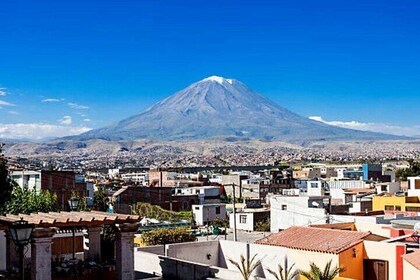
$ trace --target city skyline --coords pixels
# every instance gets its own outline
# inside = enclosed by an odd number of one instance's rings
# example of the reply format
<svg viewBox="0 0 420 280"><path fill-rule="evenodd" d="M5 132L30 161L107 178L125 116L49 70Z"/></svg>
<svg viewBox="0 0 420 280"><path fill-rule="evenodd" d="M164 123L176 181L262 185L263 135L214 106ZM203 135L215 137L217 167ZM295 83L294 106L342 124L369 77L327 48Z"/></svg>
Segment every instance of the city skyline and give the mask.
<svg viewBox="0 0 420 280"><path fill-rule="evenodd" d="M24 9L17 3L7 2L2 5L5 12L0 21L0 60L3 66L0 70L0 138L44 138L74 134L107 125L143 111L155 103L192 83L212 75L216 75L237 79L279 104L301 115L336 126L412 136L420 136L420 123L415 113L419 100L419 66L418 5L414 2L371 1L367 3L336 2L331 1L290 3L265 1L256 3L246 2L214 2L203 5L188 1L166 4L162 2L144 3L130 1L119 4L100 1L57 3L48 1L36 4L24 0Z"/></svg>

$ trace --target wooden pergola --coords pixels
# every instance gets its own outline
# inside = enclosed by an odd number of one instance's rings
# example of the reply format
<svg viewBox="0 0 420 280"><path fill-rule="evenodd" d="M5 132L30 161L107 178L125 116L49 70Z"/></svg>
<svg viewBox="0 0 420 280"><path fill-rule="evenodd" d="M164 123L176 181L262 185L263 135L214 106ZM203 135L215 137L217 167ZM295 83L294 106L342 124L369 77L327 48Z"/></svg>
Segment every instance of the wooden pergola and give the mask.
<svg viewBox="0 0 420 280"><path fill-rule="evenodd" d="M63 211L59 212L56 212L24 214L14 215L8 214L5 216L0 216L0 225L7 226L11 225L12 223L22 219L32 224L36 227L42 227L46 228L53 227L61 228L72 227L90 227L114 224L123 224L127 223L131 224L140 222L141 218L140 216L132 215L111 213L96 211L90 211L70 212Z"/></svg>
<svg viewBox="0 0 420 280"><path fill-rule="evenodd" d="M78 212L74 211L70 212L63 211L61 212L56 212L10 215L0 216L0 229L8 232L11 225L15 222L20 220L24 220L31 224L33 224L35 228L32 235L31 250L31 279L38 280L51 280L51 263L52 255L51 250L54 236L56 235L58 230L66 231L73 228L73 247L74 245L74 228L83 228L87 229L89 242L88 259L100 259L101 245L101 230L103 226L110 225L117 225L117 230L115 243L116 257L116 279L123 280L130 280L134 279L134 234L139 229L140 216L96 211L82 211ZM13 243L9 234L6 234L7 238L7 258L8 268L12 268L16 261L16 255Z"/></svg>

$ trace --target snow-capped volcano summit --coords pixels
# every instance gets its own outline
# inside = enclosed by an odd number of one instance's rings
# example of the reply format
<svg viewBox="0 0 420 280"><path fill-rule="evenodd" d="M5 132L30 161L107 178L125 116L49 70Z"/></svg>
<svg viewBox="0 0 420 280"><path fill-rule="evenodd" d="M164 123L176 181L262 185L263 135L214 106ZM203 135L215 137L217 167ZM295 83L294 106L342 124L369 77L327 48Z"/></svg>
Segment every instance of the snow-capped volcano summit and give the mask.
<svg viewBox="0 0 420 280"><path fill-rule="evenodd" d="M232 84L233 82L233 80L231 79L227 79L223 77L217 76L211 76L209 77L208 77L202 80L203 81L211 81L218 82L220 84L227 83Z"/></svg>
<svg viewBox="0 0 420 280"><path fill-rule="evenodd" d="M144 112L107 127L90 131L77 137L81 140L99 138L113 140L143 138L165 140L175 140L198 139L217 137L229 137L233 136L245 138L253 138L269 140L301 141L314 140L389 139L394 138L389 135L346 129L332 126L300 116L286 109L254 91L238 80L225 78L217 76L211 76L195 83L157 103Z"/></svg>

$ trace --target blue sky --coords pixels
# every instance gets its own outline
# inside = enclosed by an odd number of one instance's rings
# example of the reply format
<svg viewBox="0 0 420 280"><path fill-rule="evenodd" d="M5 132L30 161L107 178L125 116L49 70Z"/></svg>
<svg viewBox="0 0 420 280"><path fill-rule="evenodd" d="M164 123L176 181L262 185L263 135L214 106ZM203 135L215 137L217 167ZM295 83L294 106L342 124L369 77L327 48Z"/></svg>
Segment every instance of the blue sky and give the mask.
<svg viewBox="0 0 420 280"><path fill-rule="evenodd" d="M171 1L88 1L27 1L5 0L0 5L0 137L21 138L38 138L64 135L106 125L142 111L161 99L196 81L212 75L217 75L240 80L258 92L297 113L336 125L410 135L420 135L420 118L418 112L420 98L420 2L416 1Z"/></svg>

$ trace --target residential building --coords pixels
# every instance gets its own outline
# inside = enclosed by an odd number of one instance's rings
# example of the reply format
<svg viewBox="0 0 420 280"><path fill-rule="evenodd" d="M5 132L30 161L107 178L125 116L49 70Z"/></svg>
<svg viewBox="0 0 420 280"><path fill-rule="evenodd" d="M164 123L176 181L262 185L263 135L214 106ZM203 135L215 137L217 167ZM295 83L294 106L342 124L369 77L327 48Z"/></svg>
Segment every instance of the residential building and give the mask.
<svg viewBox="0 0 420 280"><path fill-rule="evenodd" d="M192 205L192 211L194 219L194 220L198 226L209 224L216 220L225 220L227 217L226 206L227 205L219 203L215 203L217 204L202 204L198 205L196 204Z"/></svg>
<svg viewBox="0 0 420 280"><path fill-rule="evenodd" d="M386 211L401 211L416 212L420 212L420 197L416 196L406 196L384 195L380 196L378 195L373 197L373 211L377 211L381 210Z"/></svg>
<svg viewBox="0 0 420 280"><path fill-rule="evenodd" d="M270 209L261 208L257 209L253 209L245 208L236 213L236 227L238 230L255 231L256 225L257 223L262 221L267 220L270 218ZM230 228L232 229L234 226L234 217L233 213L229 213L229 218Z"/></svg>
<svg viewBox="0 0 420 280"><path fill-rule="evenodd" d="M408 196L420 196L420 176L415 176L417 177L409 177L407 178L408 184Z"/></svg>
<svg viewBox="0 0 420 280"><path fill-rule="evenodd" d="M134 183L140 185L147 186L149 182L149 176L147 172L131 172L127 173L123 173L121 174L121 178L124 182L129 183Z"/></svg>
<svg viewBox="0 0 420 280"><path fill-rule="evenodd" d="M290 196L284 196L276 195L270 197L271 220L271 231L275 232L286 229L292 226L304 226L316 223L321 223L321 221L326 221L327 217L325 208L328 202L329 197Z"/></svg>
<svg viewBox="0 0 420 280"><path fill-rule="evenodd" d="M174 196L183 195L197 195L199 199L199 204L216 203L220 203L220 187L218 186L197 186L195 187L175 187L173 190L173 194Z"/></svg>
<svg viewBox="0 0 420 280"><path fill-rule="evenodd" d="M114 203L114 210L118 213L132 213L132 207L138 202L149 203L153 205L158 205L167 210L178 211L191 211L191 205L199 203L198 195L173 195L173 189L169 187L153 187L131 186L127 186L122 188L113 194L112 199Z"/></svg>
<svg viewBox="0 0 420 280"><path fill-rule="evenodd" d="M248 259L253 256L262 263L253 271L252 276L261 279L275 279L267 270L277 271L279 264L283 264L286 258L290 267L306 271L310 269L310 264L314 263L322 269L330 260L332 268L338 266L344 268L337 279L356 279L401 280L403 276L403 262L402 257L406 252L404 244L388 242L381 237L368 232L360 231L302 227L293 227L280 232L269 235L253 243L235 242L221 239L213 241L161 245L150 247L139 248L135 251L136 261L136 269L153 275L158 275L165 279L178 279L182 280L199 279L242 279L239 271L229 260L239 261L241 255Z"/></svg>
<svg viewBox="0 0 420 280"><path fill-rule="evenodd" d="M68 201L72 196L73 194L82 197L87 197L87 189L84 176L71 171L51 171L47 170L37 171L32 171L15 171L10 174L12 180L13 180L21 187L26 187L30 189L35 189L36 191L47 190L57 195L57 201L61 209L68 210Z"/></svg>
<svg viewBox="0 0 420 280"><path fill-rule="evenodd" d="M41 171L21 170L23 171L14 171L10 173L10 178L18 185L22 188L24 187L30 189L34 189L37 191L41 190Z"/></svg>

